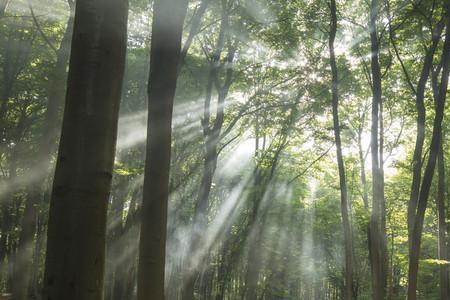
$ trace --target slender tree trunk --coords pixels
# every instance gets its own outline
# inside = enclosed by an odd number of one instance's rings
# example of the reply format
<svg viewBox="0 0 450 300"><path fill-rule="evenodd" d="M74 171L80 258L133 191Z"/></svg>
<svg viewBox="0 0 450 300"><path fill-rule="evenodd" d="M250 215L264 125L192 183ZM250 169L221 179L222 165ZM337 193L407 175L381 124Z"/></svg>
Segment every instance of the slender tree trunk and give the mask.
<svg viewBox="0 0 450 300"><path fill-rule="evenodd" d="M15 240L13 232L14 224L15 192L17 191L13 188L7 190L7 192L2 200L2 213L1 244L1 264L7 266L6 271L6 275L4 279L5 283L5 289L7 292L11 292L12 286L13 269L12 267L14 259L15 245L14 247ZM17 176L17 155L13 147L10 155L8 165L8 170L9 176L6 182L8 185L14 182Z"/></svg>
<svg viewBox="0 0 450 300"><path fill-rule="evenodd" d="M249 239L248 246L249 246L247 268L245 275L245 287L243 293L243 297L247 300L258 300L258 285L262 263L262 256L261 245L265 218L267 211L267 207L262 208L262 203L266 193L271 193L266 197L270 200L273 196L270 186L280 159L280 155L287 144L287 138L291 127L296 116L294 108L289 116L289 123L286 127L282 129L283 133L280 143L274 151L273 158L267 163L271 166L269 170L265 170L263 166L257 166L255 171L254 186L255 191L252 201L252 206L248 220L247 228L245 236ZM255 157L258 157L260 149L255 148ZM257 131L256 135L259 139L259 134Z"/></svg>
<svg viewBox="0 0 450 300"><path fill-rule="evenodd" d="M384 104L382 98L380 102L379 121L380 126L379 135L379 167L381 191L381 204L380 202L381 210L381 224L380 228L381 238L380 236L381 243L382 271L384 291L385 296L388 290L389 264L389 259L387 242L386 221L386 206L385 191L384 168Z"/></svg>
<svg viewBox="0 0 450 300"><path fill-rule="evenodd" d="M105 254L107 206L111 183L117 133L118 115L124 70L127 39L127 22L128 2L124 0L77 0L76 5L64 118L49 213L48 238L44 280L44 299L102 299Z"/></svg>
<svg viewBox="0 0 450 300"><path fill-rule="evenodd" d="M446 223L445 218L446 214L445 197L446 186L445 173L445 167L443 145L441 136L441 143L438 156L438 192L437 197L438 219L438 259L447 262L448 260L448 252L446 232ZM449 268L447 263L439 264L440 276L440 300L449 299Z"/></svg>
<svg viewBox="0 0 450 300"><path fill-rule="evenodd" d="M258 216L260 205L262 201L262 198L267 186L263 183L262 172L257 164L254 174L253 185L254 189L254 193L252 201L252 207L249 212L247 228L245 236L249 239L248 248L249 246L247 264L247 269L245 275L245 284L242 296L242 299L251 300L257 300L257 293L259 270L261 261L260 242L262 231L261 217ZM255 158L258 160L261 149L259 148L260 130L258 116L256 116L255 137L256 137L255 148Z"/></svg>
<svg viewBox="0 0 450 300"><path fill-rule="evenodd" d="M419 195L423 161L422 163L423 148L425 139L425 130L426 110L424 102L425 88L432 68L433 58L440 40L441 34L445 24L445 22L441 21L433 32L432 43L426 54L420 76L415 95L415 104L417 113L416 124L416 139L412 163L413 175L411 185L410 199L408 205L408 214L407 214L409 246L411 246L413 225L415 219Z"/></svg>
<svg viewBox="0 0 450 300"><path fill-rule="evenodd" d="M420 190L416 215L414 222L413 231L411 237L411 245L409 262L408 281L407 300L413 300L417 299L417 294L416 296L420 253L421 240L425 213L426 209L433 176L441 142L442 120L443 120L449 72L450 50L450 4L447 0L446 5L446 30L445 39L441 61L442 63L442 78L435 107L436 113L434 121L432 137L430 147L430 151Z"/></svg>
<svg viewBox="0 0 450 300"><path fill-rule="evenodd" d="M195 283L199 276L199 269L202 267L196 264L204 259L207 256L202 252L207 250L202 248L201 235L207 228L207 216L209 204L209 196L213 177L216 169L218 156L217 149L218 141L211 137L207 136L205 143L205 155L204 168L196 207L190 248L188 262L189 267L184 271L187 273L183 289L182 296L183 300L195 299L194 295Z"/></svg>
<svg viewBox="0 0 450 300"><path fill-rule="evenodd" d="M128 186L125 180L129 178L120 176L118 180L116 191L112 197L111 203L108 215L107 240L107 249L106 253L107 255L105 287L105 299L113 299L115 293L114 288L116 280L121 280L120 275L119 275L122 271L119 267L122 255L125 251L126 245L122 240L124 233L123 211L128 190Z"/></svg>
<svg viewBox="0 0 450 300"><path fill-rule="evenodd" d="M31 272L33 264L33 245L36 228L36 224L37 212L36 208L38 199L29 196L26 200L24 212L20 226L21 230L18 242L15 264L15 268L13 276L13 281L12 292L14 296L14 299L21 300L31 299L30 298L29 282L31 277Z"/></svg>
<svg viewBox="0 0 450 300"><path fill-rule="evenodd" d="M151 299L164 300L165 254L167 223L167 212L169 188L169 174L171 150L171 128L173 107L181 48L181 39L188 0L154 0L152 32L151 59L148 96L149 101L147 149L145 172L141 230L140 235L139 261L138 268L138 300L144 300Z"/></svg>
<svg viewBox="0 0 450 300"><path fill-rule="evenodd" d="M254 185L255 193L253 199L249 217L247 235L249 240L248 245L249 248L248 253L247 269L245 275L245 286L243 299L250 300L258 300L258 285L262 261L261 245L264 223L264 216L265 212L262 211L261 206L263 199L268 187L270 180L269 178L264 178L265 175L262 170L257 169L255 173ZM256 149L257 154L260 149ZM274 162L277 163L277 158Z"/></svg>
<svg viewBox="0 0 450 300"><path fill-rule="evenodd" d="M112 300L130 299L131 294L130 291L134 286L134 276L136 264L137 251L137 247L135 247L135 242L138 238L139 232L138 224L140 220L138 216L139 212L136 208L138 197L141 197L140 193L133 193L132 199L131 199L128 213L119 243L122 247L122 253L123 259L118 262L114 272L114 283L112 289ZM129 282L133 283L131 288L127 286Z"/></svg>
<svg viewBox="0 0 450 300"><path fill-rule="evenodd" d="M181 55L179 69L184 64L188 51L193 42L195 37L199 31L202 19L211 1L212 0L201 0L201 2L192 18L191 23L191 28L188 36L183 46L180 56Z"/></svg>
<svg viewBox="0 0 450 300"><path fill-rule="evenodd" d="M445 221L446 215L446 204L445 206L446 192L445 167L444 151L443 147L444 141L443 136L441 136L441 142L437 159L438 173L438 189L436 197L436 203L438 218L438 258L443 261L448 261L448 249L446 237L447 226ZM448 264L439 264L440 276L440 299L449 299L449 271ZM440 67L438 66L432 70L432 74L431 78L435 107L438 103L439 91L439 77Z"/></svg>
<svg viewBox="0 0 450 300"><path fill-rule="evenodd" d="M372 211L369 224L370 230L370 256L372 275L373 300L383 300L385 293L385 285L384 262L383 239L382 216L385 212L382 210L383 206L383 175L380 167L379 148L379 143L378 139L379 133L379 120L380 106L382 99L382 92L381 73L379 61L379 47L377 31L377 20L379 7L378 0L372 0L370 11L370 24L369 24L371 43L371 61L372 83L372 91L373 95L372 102L371 148L372 166Z"/></svg>
<svg viewBox="0 0 450 300"><path fill-rule="evenodd" d="M341 212L344 234L345 267L344 294L344 299L348 300L352 300L353 296L353 249L352 232L349 214L349 210L346 180L344 161L343 158L340 131L339 114L338 110L339 106L338 83L338 73L334 48L334 43L337 30L337 12L335 0L331 0L330 6L331 12L331 27L329 39L330 62L332 73L332 105L333 117L334 133L336 145L336 150L339 173L341 200Z"/></svg>
<svg viewBox="0 0 450 300"><path fill-rule="evenodd" d="M362 130L363 126L361 125L358 129L358 149L360 164L360 171L362 190L363 188L362 195L362 199L363 201L364 207L368 212L369 210L369 200L368 189L368 185L366 177L365 162L366 161L363 150L362 145ZM364 113L362 119L364 120Z"/></svg>
<svg viewBox="0 0 450 300"><path fill-rule="evenodd" d="M227 59L227 68L225 81L222 87L220 84L219 74L222 67L220 64L220 58L222 54L229 25L228 14L227 1L222 1L222 20L216 50L210 63L210 72L207 86L202 124L204 144L204 167L196 204L193 225L193 230L189 254L195 256L188 264L182 299L187 300L194 299L194 294L195 282L200 274L199 266L194 264L199 261L203 261L208 255L208 249L202 249L202 235L208 227L207 217L209 205L209 197L213 178L216 170L218 158L218 148L222 128L224 120L224 111L225 101L232 83L233 73L232 65L234 60L236 49L236 45L229 44ZM211 125L211 113L210 108L212 97L213 84L214 84L218 94L216 116L215 121Z"/></svg>
<svg viewBox="0 0 450 300"><path fill-rule="evenodd" d="M253 229L250 233L251 243L249 243L250 251L249 249L247 270L245 282L246 283L245 290L246 288L245 300L258 300L258 282L259 280L262 261L261 244L262 234L262 230L263 224L258 216L252 216L255 220L253 225ZM253 212L254 215L259 212Z"/></svg>

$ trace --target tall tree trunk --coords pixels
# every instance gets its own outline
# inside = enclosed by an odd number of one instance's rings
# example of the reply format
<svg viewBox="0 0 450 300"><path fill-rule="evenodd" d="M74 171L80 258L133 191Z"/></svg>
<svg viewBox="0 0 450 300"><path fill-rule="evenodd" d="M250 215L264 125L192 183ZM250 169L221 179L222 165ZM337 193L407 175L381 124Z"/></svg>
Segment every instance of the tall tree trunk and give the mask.
<svg viewBox="0 0 450 300"><path fill-rule="evenodd" d="M369 210L369 204L368 185L366 175L366 171L365 166L366 158L363 151L362 139L363 125L361 124L358 129L357 135L358 137L358 152L359 156L360 172L362 189L362 198L364 206L364 207L368 212ZM363 123L365 119L365 113L363 113L362 117Z"/></svg>
<svg viewBox="0 0 450 300"><path fill-rule="evenodd" d="M171 128L173 107L181 48L181 39L188 0L154 0L152 32L151 61L149 80L148 99L149 103L147 149L145 172L140 240L138 274L138 300L144 300L151 299L164 300L165 254L167 223L167 215L170 159L171 155Z"/></svg>
<svg viewBox="0 0 450 300"><path fill-rule="evenodd" d="M43 295L45 299L102 299L105 254L107 205L110 191L117 133L118 116L125 63L125 56L127 41L127 26L128 4L127 0L78 0L76 3L75 16L64 117L49 213L48 236Z"/></svg>
<svg viewBox="0 0 450 300"><path fill-rule="evenodd" d="M42 134L38 143L38 148L37 159L32 167L32 170L42 169L49 170L50 157L54 150L56 143L56 139L59 134L59 113L62 110L65 90L66 68L69 56L70 44L70 39L72 34L73 26L74 3L69 0L70 14L64 35L57 53L56 62L54 69L50 77L50 84L47 90L48 98L48 102ZM16 260L16 268L15 277L13 281L13 294L16 300L29 299L28 290L32 266L38 262L33 262L33 241L36 229L39 207L43 202L43 194L47 186L40 181L33 184L27 189L24 213L21 224L21 230L19 236L18 250ZM40 254L34 257L39 258Z"/></svg>
<svg viewBox="0 0 450 300"><path fill-rule="evenodd" d="M140 193L134 192L130 203L129 210L120 239L120 244L122 247L122 255L124 258L117 263L114 272L114 283L112 289L112 300L130 299L131 294L130 290L132 290L134 286L137 251L137 247L135 247L135 242L139 236L139 223L140 219L138 216L139 212L137 208L138 197L143 198ZM131 287L128 286L131 281L133 283Z"/></svg>
<svg viewBox="0 0 450 300"><path fill-rule="evenodd" d="M408 233L409 247L411 246L412 234L419 195L423 161L422 163L423 148L425 139L425 130L426 110L424 102L425 89L429 76L431 69L432 71L433 58L440 40L441 34L445 24L444 19L442 19L433 31L432 44L426 53L417 87L415 93L415 104L417 113L416 124L416 139L412 162L413 175L411 184L410 199L408 205L408 212L407 216L408 228Z"/></svg>
<svg viewBox="0 0 450 300"><path fill-rule="evenodd" d="M338 110L339 106L338 83L338 73L335 54L334 45L337 29L337 13L336 2L335 0L331 0L330 6L331 14L331 27L329 39L330 62L332 73L332 100L333 122L338 167L339 171L339 176L341 199L341 212L344 234L345 268L344 295L344 299L348 300L352 300L353 296L353 249L352 232L349 214L349 210L346 180L344 161L343 158L340 131L339 114Z"/></svg>
<svg viewBox="0 0 450 300"><path fill-rule="evenodd" d="M374 300L383 300L385 293L385 285L386 281L384 271L384 263L385 261L383 247L383 241L382 214L384 214L383 207L383 175L380 167L379 146L378 135L379 137L379 120L380 106L382 99L382 92L381 73L379 61L379 46L377 30L377 20L379 7L378 0L372 0L370 10L370 24L369 24L371 44L371 61L372 83L372 91L373 95L372 102L371 137L372 176L372 211L369 223L370 231L370 256L372 275L372 288Z"/></svg>
<svg viewBox="0 0 450 300"><path fill-rule="evenodd" d="M258 284L260 275L262 260L261 244L262 240L263 227L263 223L258 216L253 216L253 227L250 233L250 237L251 243L249 243L249 248L247 270L245 280L245 300L258 300ZM254 208L253 215L257 214Z"/></svg>
<svg viewBox="0 0 450 300"><path fill-rule="evenodd" d="M430 151L419 194L417 210L411 237L411 243L409 263L407 300L415 300L417 297L416 293L417 286L420 252L421 240L425 213L426 209L433 176L441 142L442 123L446 99L446 95L448 84L450 53L450 4L447 0L446 5L446 30L445 39L441 61L442 65L442 76L437 99L435 107L436 113L434 121L432 137L430 147Z"/></svg>
<svg viewBox="0 0 450 300"><path fill-rule="evenodd" d="M14 253L14 246L15 240L13 232L14 224L14 214L15 216L14 207L15 197L14 195L16 191L15 188L9 188L2 198L2 222L1 226L0 253L0 263L7 266L4 280L5 282L5 289L7 292L11 292L12 284L12 278L13 274L12 269L12 265ZM17 176L17 155L15 149L13 148L10 154L8 165L8 176L6 183L9 185L15 181Z"/></svg>
<svg viewBox="0 0 450 300"><path fill-rule="evenodd" d="M445 218L446 214L445 197L446 186L445 173L445 168L444 153L443 149L442 136L441 139L441 144L439 149L438 160L438 192L437 197L438 219L438 259L447 262L448 260L448 252L446 232L446 223ZM447 263L439 264L440 278L440 300L449 299L449 268Z"/></svg>
<svg viewBox="0 0 450 300"><path fill-rule="evenodd" d="M379 161L380 187L381 196L380 197L381 216L380 227L381 257L382 271L384 292L386 296L388 288L389 264L389 258L387 244L386 217L386 208L385 189L384 166L384 104L381 98L379 109Z"/></svg>
<svg viewBox="0 0 450 300"><path fill-rule="evenodd" d="M297 111L294 107L290 112L289 123L284 126L281 130L281 136L278 144L275 149L269 149L266 151L273 151L273 157L268 161L259 161L254 172L254 195L252 201L252 206L249 213L247 227L244 233L248 240L248 255L247 269L245 275L245 287L243 291L243 297L247 300L258 300L258 283L262 266L262 257L261 245L263 233L264 223L268 208L261 206L267 192L269 194L266 199L273 199L273 194L271 185L280 159L280 155L287 145L287 139L292 125L297 115ZM255 148L255 157L258 157L260 149ZM269 165L271 169L263 169L265 164ZM259 139L259 133L256 131L256 138Z"/></svg>
<svg viewBox="0 0 450 300"><path fill-rule="evenodd" d="M105 298L111 300L114 296L114 288L116 279L121 280L119 275L122 270L118 268L121 259L121 254L125 253L126 244L121 240L124 236L124 229L123 214L128 188L126 182L129 178L121 175L117 180L117 185L115 189L115 193L111 196L111 202L108 215L107 236L106 261Z"/></svg>
<svg viewBox="0 0 450 300"><path fill-rule="evenodd" d="M210 72L208 80L202 122L204 145L204 160L203 173L198 194L194 215L193 224L193 229L189 254L195 256L195 259L191 259L187 267L182 299L187 300L194 299L194 289L196 280L200 274L199 266L195 263L202 260L208 256L208 249L202 249L202 235L207 228L207 217L209 205L209 197L213 178L216 170L218 158L218 147L224 119L224 113L225 101L232 83L233 75L232 63L233 65L236 49L236 45L228 44L227 65L225 82L222 87L220 80L220 72L223 67L220 63L220 60L223 50L229 25L228 6L228 1L222 1L222 19L220 32L215 52L210 63ZM216 117L212 125L211 123L211 111L210 109L213 91L214 85L218 95Z"/></svg>
<svg viewBox="0 0 450 300"><path fill-rule="evenodd" d="M258 296L257 292L259 275L262 261L261 245L263 221L260 208L262 200L267 189L268 181L266 183L263 179L263 172L257 167L254 178L254 195L252 201L252 207L249 213L248 229L245 232L249 240L248 247L249 247L248 254L247 269L245 275L245 282L244 295L246 300L257 300ZM255 156L257 156L260 150L256 146L255 151ZM257 140L259 139L257 131Z"/></svg>
<svg viewBox="0 0 450 300"><path fill-rule="evenodd" d="M182 293L182 300L196 299L194 298L195 281L199 278L201 266L197 265L198 261L203 261L207 254L201 252L208 250L202 249L201 235L207 228L207 216L209 204L209 197L212 181L217 164L218 156L217 150L218 142L218 136L214 134L215 137L207 136L205 138L205 153L204 168L197 200L193 225L193 230L191 240L191 245L188 253L190 255L188 263L189 267L185 270L186 276ZM196 259L191 259L193 255Z"/></svg>
<svg viewBox="0 0 450 300"><path fill-rule="evenodd" d="M436 198L436 203L438 219L438 256L439 260L446 261L448 260L448 249L446 235L447 228L445 219L446 217L446 204L445 206L446 193L445 164L443 144L444 144L443 133L441 133L441 142L437 159L438 173L438 188ZM440 276L440 299L449 299L449 271L448 264L439 264ZM439 74L441 65L432 69L432 74L431 79L435 106L437 106L439 94Z"/></svg>
<svg viewBox="0 0 450 300"><path fill-rule="evenodd" d="M36 224L37 212L36 208L38 200L34 197L28 197L26 200L24 212L20 226L21 229L18 242L15 263L15 268L12 283L12 291L14 299L21 300L31 299L30 298L29 282L31 277L31 272L33 264L33 245L36 228Z"/></svg>

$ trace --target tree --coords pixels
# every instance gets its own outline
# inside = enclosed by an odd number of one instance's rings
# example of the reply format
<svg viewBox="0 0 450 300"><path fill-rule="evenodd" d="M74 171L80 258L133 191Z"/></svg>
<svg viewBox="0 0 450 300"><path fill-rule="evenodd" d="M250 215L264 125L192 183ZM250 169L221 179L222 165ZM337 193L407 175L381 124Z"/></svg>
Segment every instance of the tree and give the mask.
<svg viewBox="0 0 450 300"><path fill-rule="evenodd" d="M48 239L44 280L44 299L103 299L103 278L105 254L106 214L114 160L118 115L125 61L127 29L128 2L124 0L102 1L79 0L76 4L75 15L63 126L56 167L50 207L48 229Z"/></svg>
<svg viewBox="0 0 450 300"><path fill-rule="evenodd" d="M332 100L333 122L334 134L336 145L336 150L339 175L341 199L341 213L344 232L345 270L345 279L344 298L347 300L353 300L353 249L352 232L350 218L347 189L345 170L344 162L342 152L342 148L339 117L339 104L338 83L339 85L338 73L334 45L337 29L337 15L336 2L335 0L331 0L330 6L331 14L331 29L329 39L330 62L332 73Z"/></svg>
<svg viewBox="0 0 450 300"><path fill-rule="evenodd" d="M219 153L219 147L224 119L225 102L229 92L233 79L233 63L237 48L237 43L230 36L230 11L233 7L233 1L222 1L221 5L222 13L222 19L220 25L220 30L216 47L210 61L210 67L204 106L203 118L201 119L204 144L204 157L203 172L198 194L193 221L193 229L189 254L197 258L187 261L186 279L183 289L183 299L194 299L194 290L196 279L199 278L199 273L200 266L195 265L198 261L202 261L208 257L209 250L201 248L204 242L201 236L207 228L208 224L208 218L209 198L214 175L216 170ZM214 90L216 90L218 95L216 112L214 121L211 123L211 102ZM226 61L221 63L221 57L226 47L227 48ZM221 74L225 68L226 74L222 84Z"/></svg>
<svg viewBox="0 0 450 300"><path fill-rule="evenodd" d="M445 164L444 143L444 130L441 131L439 151L437 159L438 179L436 201L438 224L438 259L443 262L448 260L448 247L446 229L446 211L447 207L445 202L446 194ZM447 299L449 296L449 269L447 264L439 264L440 280L439 284L440 290L440 299ZM434 103L437 107L439 99L439 79L438 79L441 66L437 66L432 72L432 83Z"/></svg>
<svg viewBox="0 0 450 300"><path fill-rule="evenodd" d="M179 1L173 0L168 1L156 0L153 7L152 40L150 59L150 70L148 86L148 113L147 146L145 170L143 200L141 216L141 226L139 248L138 281L138 299L164 299L165 255L167 216L170 159L171 155L171 131L173 103L176 87L181 48L181 39L188 1L184 0Z"/></svg>
<svg viewBox="0 0 450 300"><path fill-rule="evenodd" d="M419 195L417 209L411 237L411 245L409 261L408 278L408 289L407 294L408 300L413 300L417 299L417 285L419 265L420 251L424 218L433 177L441 143L442 129L442 123L444 112L448 84L450 51L450 3L445 3L446 19L445 40L443 48L441 60L442 66L442 72L440 85L436 101L435 108L436 115L434 119L431 143L429 149L429 155L424 173Z"/></svg>
<svg viewBox="0 0 450 300"><path fill-rule="evenodd" d="M379 137L384 133L379 128L382 121L382 77L379 59L379 39L377 31L377 21L379 8L379 4L378 0L372 0L370 7L370 20L369 24L371 48L372 100L371 129L372 187L372 211L369 224L370 228L370 242L369 249L372 273L372 284L373 300L380 300L384 299L386 284L386 272L385 265L387 257L385 250L385 231L383 219L385 215L384 206L384 182L382 166L383 157L381 155L383 146Z"/></svg>

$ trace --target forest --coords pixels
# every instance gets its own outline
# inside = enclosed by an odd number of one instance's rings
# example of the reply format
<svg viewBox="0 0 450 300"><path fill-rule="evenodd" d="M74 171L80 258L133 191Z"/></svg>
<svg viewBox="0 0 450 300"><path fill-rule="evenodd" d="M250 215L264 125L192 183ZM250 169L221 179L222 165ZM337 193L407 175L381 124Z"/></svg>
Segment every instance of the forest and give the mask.
<svg viewBox="0 0 450 300"><path fill-rule="evenodd" d="M358 300L450 300L450 109L446 103L449 90L450 54L450 0L0 0L0 299L23 300Z"/></svg>

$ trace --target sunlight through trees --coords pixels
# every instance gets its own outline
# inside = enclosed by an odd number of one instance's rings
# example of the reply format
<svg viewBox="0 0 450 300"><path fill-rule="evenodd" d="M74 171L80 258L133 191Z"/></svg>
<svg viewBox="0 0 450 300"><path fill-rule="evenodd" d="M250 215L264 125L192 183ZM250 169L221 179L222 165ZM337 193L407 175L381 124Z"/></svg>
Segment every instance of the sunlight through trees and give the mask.
<svg viewBox="0 0 450 300"><path fill-rule="evenodd" d="M306 300L405 299L448 300L450 296L449 146L450 115L448 105L450 62L450 0L0 0L0 299L104 300Z"/></svg>

